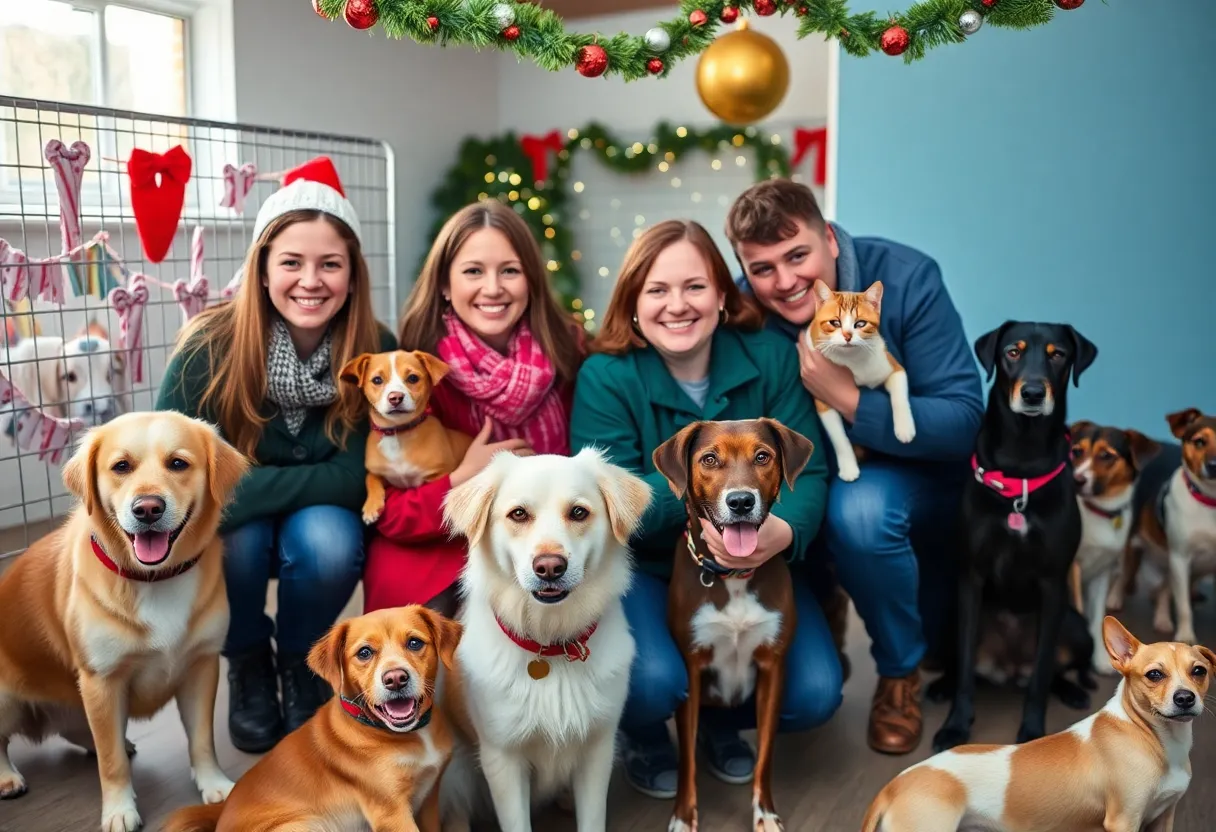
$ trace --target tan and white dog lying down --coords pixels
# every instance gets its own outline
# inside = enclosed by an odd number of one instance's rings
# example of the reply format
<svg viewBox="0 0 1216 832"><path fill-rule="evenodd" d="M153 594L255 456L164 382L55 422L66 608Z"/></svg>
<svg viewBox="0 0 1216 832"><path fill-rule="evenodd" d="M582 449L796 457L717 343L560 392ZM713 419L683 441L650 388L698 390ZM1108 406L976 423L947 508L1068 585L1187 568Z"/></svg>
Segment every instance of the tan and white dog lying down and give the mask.
<svg viewBox="0 0 1216 832"><path fill-rule="evenodd" d="M465 603L461 618L464 629L453 671L445 681L444 705L459 730L456 751L440 785L444 830L468 829L469 821L497 817L498 827L511 832L531 831L531 809L571 787L579 832L604 832L617 729L626 700L635 645L620 601L630 582L631 555L627 544L649 502L652 492L647 482L604 459L597 451L585 449L574 456L497 454L482 472L448 493L444 509L449 526L468 540L470 554L461 580Z"/></svg>
<svg viewBox="0 0 1216 832"><path fill-rule="evenodd" d="M217 530L223 508L249 464L211 425L173 412L128 413L89 431L64 468L64 484L81 499L63 526L31 545L0 578L0 798L18 797L27 789L6 753L11 737L21 735L36 741L57 734L97 755L102 796L101 827L106 832L130 832L140 827L125 738L128 718L150 718L174 698L187 734L193 777L205 802L221 802L233 787L215 759L213 721L219 674L219 651L230 621Z"/></svg>
<svg viewBox="0 0 1216 832"><path fill-rule="evenodd" d="M51 416L81 419L88 427L103 424L130 409L123 354L112 346L106 329L96 322L91 322L73 337L39 336L19 340L8 348L1 363L6 374L29 402L40 406Z"/></svg>
<svg viewBox="0 0 1216 832"><path fill-rule="evenodd" d="M1216 657L1209 648L1176 642L1142 644L1114 618L1107 615L1103 623L1104 642L1113 664L1123 677L1106 707L1062 732L1020 745L966 745L938 754L902 772L885 787L870 806L862 826L863 832L954 832L958 830L1000 832L1172 832L1177 804L1190 784L1193 721L1201 715Z"/></svg>

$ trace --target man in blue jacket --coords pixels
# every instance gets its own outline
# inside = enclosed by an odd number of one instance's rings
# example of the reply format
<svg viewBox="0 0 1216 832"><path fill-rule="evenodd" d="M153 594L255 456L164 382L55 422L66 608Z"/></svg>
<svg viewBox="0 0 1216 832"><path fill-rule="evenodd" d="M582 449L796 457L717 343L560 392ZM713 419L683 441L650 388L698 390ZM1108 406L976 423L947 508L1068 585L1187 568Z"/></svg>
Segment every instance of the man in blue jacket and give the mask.
<svg viewBox="0 0 1216 832"><path fill-rule="evenodd" d="M980 377L960 319L934 260L912 248L880 238L852 238L836 224L826 222L809 187L787 180L767 180L742 193L729 212L725 231L745 272L738 282L770 312L768 326L788 336L799 351L803 385L818 399L842 414L850 441L866 449L860 477L852 482L832 478L822 536L807 557L812 566L829 560L867 628L880 679L873 700L867 736L872 749L899 755L916 749L922 734L919 669L927 647L953 635L944 632L956 595L954 540L961 490L984 408ZM800 336L814 317L817 302L810 288L818 277L834 290L860 292L879 280L884 284L879 328L893 357L906 369L916 435L907 445L895 438L890 397L884 388L858 388L849 370L831 363L813 351ZM816 589L823 597L836 590L820 567Z"/></svg>

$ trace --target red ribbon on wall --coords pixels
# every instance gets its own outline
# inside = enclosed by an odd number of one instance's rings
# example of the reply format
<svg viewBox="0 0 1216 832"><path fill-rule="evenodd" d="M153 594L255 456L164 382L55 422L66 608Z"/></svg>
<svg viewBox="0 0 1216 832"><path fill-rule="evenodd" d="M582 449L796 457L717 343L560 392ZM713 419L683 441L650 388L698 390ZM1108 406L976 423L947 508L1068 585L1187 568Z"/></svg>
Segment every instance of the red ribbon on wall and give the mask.
<svg viewBox="0 0 1216 832"><path fill-rule="evenodd" d="M827 127L813 129L797 128L794 132L794 153L791 161L792 167L797 167L813 147L817 150L814 178L815 185L823 186L826 182L827 148Z"/></svg>
<svg viewBox="0 0 1216 832"><path fill-rule="evenodd" d="M543 136L526 135L522 137L520 143L522 152L531 159L533 171L533 181L538 182L548 179L549 157L550 152L557 153L564 149L565 144L559 131L554 130Z"/></svg>

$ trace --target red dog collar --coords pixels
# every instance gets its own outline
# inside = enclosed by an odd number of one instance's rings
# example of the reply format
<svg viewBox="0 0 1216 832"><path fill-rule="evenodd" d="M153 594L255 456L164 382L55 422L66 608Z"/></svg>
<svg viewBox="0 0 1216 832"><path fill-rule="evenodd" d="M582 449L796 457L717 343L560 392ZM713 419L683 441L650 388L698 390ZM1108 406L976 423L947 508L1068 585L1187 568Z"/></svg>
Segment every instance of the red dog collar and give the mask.
<svg viewBox="0 0 1216 832"><path fill-rule="evenodd" d="M91 537L90 541L92 550L99 561L108 569L123 578L143 582L157 582L170 579L182 574L195 566L201 558L201 554L170 569L147 572L142 571L134 572L122 568L107 555L95 537Z"/></svg>
<svg viewBox="0 0 1216 832"><path fill-rule="evenodd" d="M500 629L518 646L531 654L542 657L565 656L568 661L586 661L591 654L587 642L596 630L598 624L592 623L590 627L573 640L554 644L542 645L538 642L520 636L512 631L496 616Z"/></svg>
<svg viewBox="0 0 1216 832"><path fill-rule="evenodd" d="M371 429L375 432L385 436L393 436L397 434L407 432L415 428L424 422L431 414L428 408L419 416L407 423L395 426L383 426L376 424L373 420L369 420Z"/></svg>
<svg viewBox="0 0 1216 832"><path fill-rule="evenodd" d="M1210 508L1216 508L1216 499L1202 492L1192 478L1188 471L1184 467L1183 471L1185 484L1193 498L1202 504Z"/></svg>
<svg viewBox="0 0 1216 832"><path fill-rule="evenodd" d="M1007 499L1023 498L1047 484L1060 474L1066 467L1067 462L1061 462L1057 467L1047 474L1032 478L1018 478L1008 477L999 471L986 471L979 466L977 458L974 454L971 461L976 481L992 489L1001 496Z"/></svg>

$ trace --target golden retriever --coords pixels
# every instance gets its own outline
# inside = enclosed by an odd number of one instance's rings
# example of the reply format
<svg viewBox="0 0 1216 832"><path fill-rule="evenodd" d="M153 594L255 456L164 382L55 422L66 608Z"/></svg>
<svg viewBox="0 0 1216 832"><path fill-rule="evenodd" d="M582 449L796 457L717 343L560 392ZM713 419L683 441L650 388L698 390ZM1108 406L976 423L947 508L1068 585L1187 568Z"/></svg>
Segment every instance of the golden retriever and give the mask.
<svg viewBox="0 0 1216 832"><path fill-rule="evenodd" d="M169 820L163 832L270 832L274 830L374 830L378 832L439 832L438 781L451 755L452 734L444 714L435 706L434 695L442 665L450 670L461 635L460 624L420 605L379 610L336 624L310 651L309 666L339 693L301 727L290 734L242 777L224 804L179 809Z"/></svg>
<svg viewBox="0 0 1216 832"><path fill-rule="evenodd" d="M125 738L128 718L149 718L175 698L186 731L194 780L206 802L222 801L233 785L218 766L213 745L213 718L219 674L219 651L230 622L217 531L224 506L250 463L206 423L174 412L140 412L123 415L89 431L64 468L64 483L80 500L63 526L31 545L0 580L0 799L20 796L27 787L6 753L11 736L22 735L37 741L55 733L97 754L102 794L101 828L107 832L130 832L140 827Z"/></svg>

